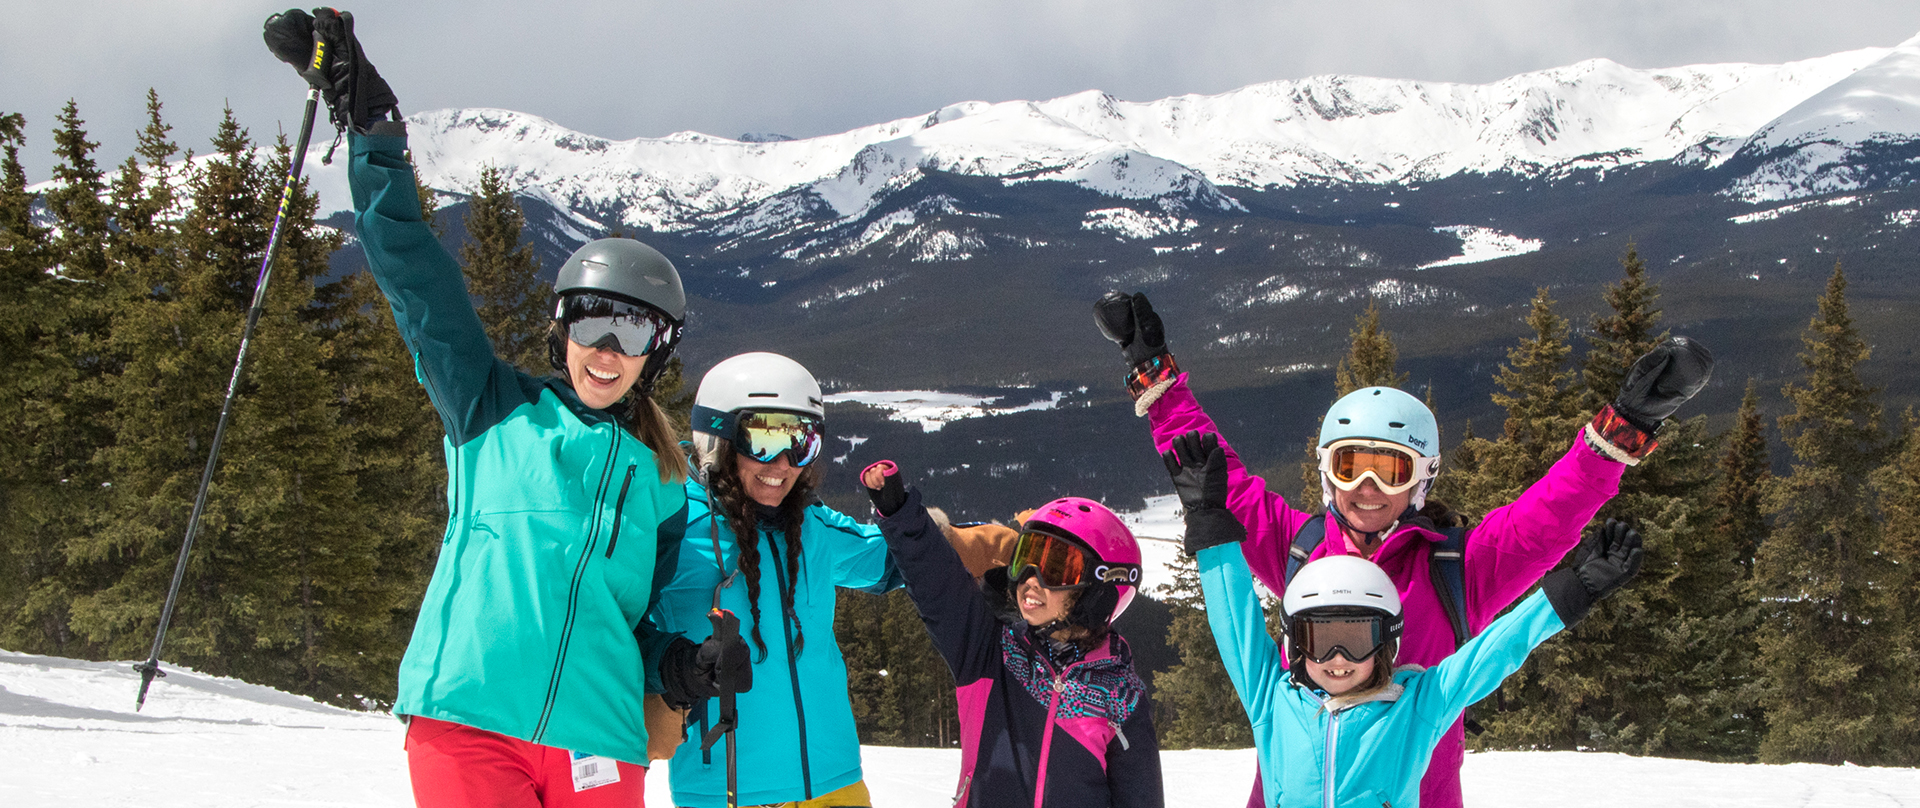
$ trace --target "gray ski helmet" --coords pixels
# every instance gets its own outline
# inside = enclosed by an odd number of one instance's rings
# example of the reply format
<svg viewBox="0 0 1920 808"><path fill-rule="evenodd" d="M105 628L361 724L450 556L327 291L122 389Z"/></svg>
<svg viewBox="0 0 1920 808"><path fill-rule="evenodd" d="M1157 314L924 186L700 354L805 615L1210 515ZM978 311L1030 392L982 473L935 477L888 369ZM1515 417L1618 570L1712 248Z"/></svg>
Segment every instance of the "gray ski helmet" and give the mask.
<svg viewBox="0 0 1920 808"><path fill-rule="evenodd" d="M627 299L660 311L680 327L684 327L686 316L686 296L678 273L672 262L657 250L639 241L625 238L604 238L590 242L576 250L561 268L556 279L553 316L557 322L570 295L592 293ZM655 381L666 368L679 337L675 336L664 348L649 354L635 389L641 396L650 396ZM558 327L548 334L549 361L555 370L566 374L566 338Z"/></svg>
<svg viewBox="0 0 1920 808"><path fill-rule="evenodd" d="M584 245L573 253L559 271L554 288L556 295L585 291L610 294L654 307L679 323L685 323L686 297L679 274L670 260L653 248L636 240L624 238L602 238Z"/></svg>

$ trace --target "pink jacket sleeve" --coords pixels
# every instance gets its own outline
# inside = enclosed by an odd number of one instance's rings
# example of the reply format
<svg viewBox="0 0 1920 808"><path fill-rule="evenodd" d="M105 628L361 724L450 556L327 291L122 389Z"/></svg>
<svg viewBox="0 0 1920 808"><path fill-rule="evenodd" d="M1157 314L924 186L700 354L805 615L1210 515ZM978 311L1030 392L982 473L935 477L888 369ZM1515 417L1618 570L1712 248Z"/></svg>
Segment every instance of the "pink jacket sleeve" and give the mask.
<svg viewBox="0 0 1920 808"><path fill-rule="evenodd" d="M1475 631L1479 631L1551 569L1579 542L1581 531L1617 492L1626 465L1601 457L1577 438L1566 454L1513 502L1491 511L1468 532L1464 564L1469 602L1469 618Z"/></svg>
<svg viewBox="0 0 1920 808"><path fill-rule="evenodd" d="M1256 577L1273 592L1280 593L1284 590L1285 561L1291 539L1311 515L1290 506L1283 496L1270 490L1263 479L1248 472L1245 465L1222 434L1219 444L1225 453L1229 471L1228 509L1247 527L1248 536L1243 545L1243 553ZM1174 437L1193 430L1218 433L1217 427L1201 408L1183 373L1149 409L1148 416L1156 452L1167 452Z"/></svg>

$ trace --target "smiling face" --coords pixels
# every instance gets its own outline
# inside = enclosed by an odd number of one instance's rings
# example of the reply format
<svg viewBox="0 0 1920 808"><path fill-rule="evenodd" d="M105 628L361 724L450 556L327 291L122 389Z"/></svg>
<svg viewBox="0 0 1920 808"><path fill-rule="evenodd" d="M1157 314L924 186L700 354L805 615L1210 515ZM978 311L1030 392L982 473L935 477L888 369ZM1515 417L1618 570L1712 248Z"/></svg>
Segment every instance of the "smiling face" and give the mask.
<svg viewBox="0 0 1920 808"><path fill-rule="evenodd" d="M761 506L778 507L793 489L803 470L794 467L784 452L769 463L763 463L736 453L739 481L750 498Z"/></svg>
<svg viewBox="0 0 1920 808"><path fill-rule="evenodd" d="M604 348L588 348L569 339L567 343L567 366L573 389L584 404L593 409L604 409L619 401L639 379L647 357L632 357Z"/></svg>
<svg viewBox="0 0 1920 808"><path fill-rule="evenodd" d="M1031 626L1040 626L1056 620L1064 619L1072 603L1071 590L1050 589L1040 584L1039 575L1031 575L1015 586L1015 600L1023 619Z"/></svg>
<svg viewBox="0 0 1920 808"><path fill-rule="evenodd" d="M1326 662L1305 661L1304 666L1311 680L1329 695L1338 696L1352 691L1371 680L1376 662L1380 661L1380 654L1375 654L1363 662L1352 662L1342 653L1336 652Z"/></svg>
<svg viewBox="0 0 1920 808"><path fill-rule="evenodd" d="M1334 488L1334 504L1348 524L1363 534L1380 532L1396 521L1409 505L1412 495L1412 489L1389 495L1382 492L1371 478L1363 478L1358 487L1350 492ZM1354 535L1349 530L1349 534L1359 545L1364 536ZM1364 545L1363 550L1370 554L1374 548Z"/></svg>

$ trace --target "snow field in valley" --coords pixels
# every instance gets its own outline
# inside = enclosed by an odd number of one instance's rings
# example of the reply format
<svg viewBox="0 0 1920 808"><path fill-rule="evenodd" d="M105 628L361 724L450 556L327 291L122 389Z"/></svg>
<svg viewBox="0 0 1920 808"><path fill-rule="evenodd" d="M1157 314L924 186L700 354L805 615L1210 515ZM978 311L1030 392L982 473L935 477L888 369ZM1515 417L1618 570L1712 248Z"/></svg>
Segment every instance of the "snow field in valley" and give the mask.
<svg viewBox="0 0 1920 808"><path fill-rule="evenodd" d="M389 716L342 710L268 688L173 668L154 684L143 712L132 710L139 679L127 662L99 663L0 651L0 806L140 806L144 808L218 808L226 806L353 806L401 808L412 805L400 723ZM1730 805L1752 808L1870 808L1920 805L1920 770L1801 764L1780 766L1721 764L1585 753L1500 752L1468 755L1464 777L1467 803L1475 808L1511 808L1573 804L1653 808ZM947 808L957 779L959 750L864 747L865 775L876 804L888 808ZM1162 753L1168 806L1240 806L1244 804L1254 765L1252 750L1193 750ZM665 771L647 779L647 805L671 806Z"/></svg>

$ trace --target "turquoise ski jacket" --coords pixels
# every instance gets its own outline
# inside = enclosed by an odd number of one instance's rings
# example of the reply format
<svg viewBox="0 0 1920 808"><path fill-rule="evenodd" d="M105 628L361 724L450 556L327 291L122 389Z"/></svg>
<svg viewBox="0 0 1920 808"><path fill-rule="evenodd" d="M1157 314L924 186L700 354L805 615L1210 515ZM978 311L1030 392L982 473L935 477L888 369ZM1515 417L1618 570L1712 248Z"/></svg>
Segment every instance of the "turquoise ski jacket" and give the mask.
<svg viewBox="0 0 1920 808"><path fill-rule="evenodd" d="M1252 723L1267 804L1287 808L1414 808L1418 803L1421 780L1435 746L1467 707L1485 696L1522 665L1531 649L1566 627L1543 592L1534 593L1432 669L1397 671L1393 685L1358 705L1336 702L1309 683L1294 682L1267 627L1239 541L1202 550L1197 557L1208 621L1227 671Z"/></svg>
<svg viewBox="0 0 1920 808"><path fill-rule="evenodd" d="M414 174L405 157L405 136L354 136L351 145L350 179L359 237L423 384L445 427L449 522L399 674L395 714L451 721L540 744L647 765L643 696L647 667L635 635L653 597L660 553L677 550L685 526L685 496L681 486L658 480L653 453L607 413L586 407L563 378L535 379L496 357L467 293L461 270L421 219Z"/></svg>
<svg viewBox="0 0 1920 808"><path fill-rule="evenodd" d="M760 545L760 633L767 650L763 657L751 643L752 617L744 579L736 578L721 591L721 605L739 616L742 634L754 654L753 688L736 696L739 806L810 800L862 780L858 739L847 689L848 671L833 631L838 586L881 594L903 585L879 530L817 503L806 508L797 581L786 580L784 531L761 529L757 534ZM663 636L678 634L697 644L711 635L710 612L717 584L737 571L738 543L724 515L713 512L705 485L691 479L687 484L688 529L679 552L677 569L649 619ZM719 808L726 805L724 740L703 752L700 738L717 718L717 704L710 698L695 708L687 735L670 761L670 781L675 805L685 808ZM790 587L794 593L792 614L785 612L779 591ZM797 628L803 647L793 648Z"/></svg>

